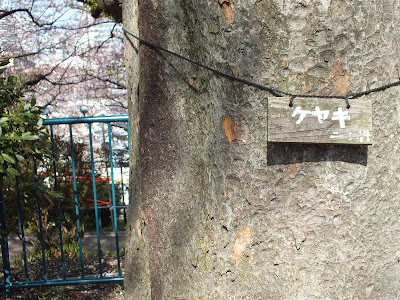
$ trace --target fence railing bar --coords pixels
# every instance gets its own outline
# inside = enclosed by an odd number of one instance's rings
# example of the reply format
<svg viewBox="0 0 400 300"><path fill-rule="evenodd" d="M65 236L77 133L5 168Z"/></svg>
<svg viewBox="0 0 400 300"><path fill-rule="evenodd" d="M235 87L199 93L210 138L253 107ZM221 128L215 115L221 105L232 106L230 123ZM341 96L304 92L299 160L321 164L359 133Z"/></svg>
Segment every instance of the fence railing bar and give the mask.
<svg viewBox="0 0 400 300"><path fill-rule="evenodd" d="M28 283L29 279L28 266L27 261L26 248L26 244L24 228L24 214L22 205L20 181L19 176L16 176L17 195L18 209L18 226L21 234L21 238L23 254L24 266L24 271L25 279Z"/></svg>
<svg viewBox="0 0 400 300"><path fill-rule="evenodd" d="M102 116L86 117L66 118L48 119L44 120L43 125L75 124L80 123L85 123L106 122L127 122L129 118L128 115L117 115L113 116Z"/></svg>
<svg viewBox="0 0 400 300"><path fill-rule="evenodd" d="M120 172L121 178L121 190L122 202L124 205L125 201L124 190L123 173L123 168L121 165L120 169L121 173ZM126 216L124 213L124 221L126 221ZM116 210L116 207L115 208Z"/></svg>
<svg viewBox="0 0 400 300"><path fill-rule="evenodd" d="M37 206L38 218L40 234L40 240L41 248L42 260L43 270L44 280L47 281L47 270L45 252L45 248L43 232L42 213L40 199L39 194L38 196L39 190L39 186L37 168L37 162L35 158L33 161L34 172L35 186L35 191Z"/></svg>
<svg viewBox="0 0 400 300"><path fill-rule="evenodd" d="M130 164L130 152L131 154L130 149L130 125L128 121L127 123L127 131L128 147L128 167ZM124 210L125 222L126 220L126 209L124 209ZM128 198L128 202L130 201L129 197ZM129 189L128 191L128 196L129 196ZM130 184L130 182L127 183Z"/></svg>
<svg viewBox="0 0 400 300"><path fill-rule="evenodd" d="M130 154L130 125L128 121L127 124L127 132L128 148L128 154Z"/></svg>
<svg viewBox="0 0 400 300"><path fill-rule="evenodd" d="M1 246L4 276L0 283L0 290L5 290L5 297L11 297L14 289L86 284L123 283L120 253L120 241L118 221L122 208L125 216L126 205L116 205L118 201L124 200L124 190L126 182L123 171L122 163L113 156L113 152L120 151L114 140L112 131L126 127L111 122L126 122L128 145L130 151L130 133L127 115L119 116L52 119L44 120L43 125L49 125L52 151L52 166L42 165L37 160L33 160L34 182L33 186L35 197L33 211L29 213L34 215L36 220L38 229L36 241L40 243L41 259L38 265L43 267L43 274L34 270L28 265L29 255L29 241L27 233L28 223L28 212L25 202L24 194L25 190L21 177L16 177L15 189L11 189L10 200L8 198L8 189L2 189L2 179L0 175L0 204ZM65 200L72 204L64 206L63 197L55 197L55 207L50 211L43 195L42 184L46 188L49 184L54 185L53 190L57 192L64 190L61 186L60 168L57 160L58 150L55 143L56 133L54 125L68 124L70 138L72 170L67 170L73 174L67 174L65 178L73 177L73 195L71 201ZM88 124L91 161L92 183L88 180L85 184L93 184L93 207L80 207L83 201L77 190L80 186L78 156L73 140L78 135L73 131L72 124L84 124ZM97 252L99 267L96 272L85 274L84 264L83 233L82 210L94 210L96 221ZM96 130L95 122L108 124L108 142L105 137L103 128L103 143L109 151L109 156L105 171L112 184L108 180L109 200L99 201L99 186L96 181L96 165L94 149L100 139ZM77 235L79 250L80 273L75 273L75 277L69 277L65 251L67 246L63 229L63 213L68 213L76 216ZM18 243L15 239L9 240L6 213L9 215L14 213L17 220L17 229L21 236L23 262L24 264L19 281L13 282L9 248L10 241ZM53 270L63 272L55 279L51 278L53 273L50 267L53 257L47 257L47 231L46 216L51 221L57 223L59 237L53 236L60 245L60 255L57 262L62 270ZM105 266L102 255L102 238L115 238L116 257L118 269L108 270ZM109 210L113 227L111 232L101 232L101 213L104 209ZM114 169L121 166L121 187L122 195L117 194L119 188L114 181L119 172ZM14 201L15 206L8 207L8 201ZM101 171L101 179L106 175ZM56 208L57 214L53 215ZM42 171L42 167L48 168ZM71 186L66 189L72 190Z"/></svg>
<svg viewBox="0 0 400 300"><path fill-rule="evenodd" d="M79 209L79 205L78 196L77 185L76 174L75 159L74 148L72 130L72 126L73 125L69 124L70 139L71 153L71 160L73 176L74 195L75 205L75 212L77 220L76 219L77 225L78 242L79 248L80 261L81 273L81 277L84 278L84 274L83 255L82 247L81 232L80 216Z"/></svg>
<svg viewBox="0 0 400 300"><path fill-rule="evenodd" d="M98 206L99 214L100 212L100 210L109 210L113 209L114 206L110 204L110 205ZM82 211L95 210L95 208L93 207L80 207L78 208ZM125 205L117 205L116 208L119 209L125 209L128 207ZM66 207L65 210L70 211L70 210L74 210L76 208ZM99 219L99 225L100 223L100 217ZM100 229L100 226L99 227Z"/></svg>
<svg viewBox="0 0 400 300"><path fill-rule="evenodd" d="M114 220L115 239L116 247L117 258L118 272L120 276L121 274L120 258L119 251L118 228L118 224L116 204L116 197L115 188L114 177L112 147L112 138L111 125L112 124L108 123L108 141L109 145L110 165L111 174L112 190L113 214Z"/></svg>
<svg viewBox="0 0 400 300"><path fill-rule="evenodd" d="M0 176L0 213L1 235L1 246L3 266L4 278L4 286L6 299L7 298L11 297L12 293L12 283L11 270L9 254L8 239L8 231L6 219L5 206L3 190L3 178L4 177Z"/></svg>
<svg viewBox="0 0 400 300"><path fill-rule="evenodd" d="M59 197L56 197L57 212L58 228L59 233L60 249L61 256L62 276L64 280L66 278L65 263L64 253L63 240L62 230L61 223L61 214L60 201ZM56 161L55 144L54 142L53 127L54 126L50 125L51 138L52 150L52 157L54 176L54 185L55 191L59 191L58 181L57 176Z"/></svg>
<svg viewBox="0 0 400 300"><path fill-rule="evenodd" d="M102 260L101 251L100 239L99 220L99 213L97 201L96 179L94 169L95 171L93 152L92 132L92 128L91 123L88 124L89 130L89 142L91 158L91 167L93 186L94 208L95 206L95 219L96 225L97 243L98 253L99 269L100 277L102 277L102 265L101 258Z"/></svg>
<svg viewBox="0 0 400 300"><path fill-rule="evenodd" d="M117 277L113 277L91 278L74 278L60 279L56 279L44 281L30 281L29 283L23 282L19 282L13 283L13 289L35 288L46 287L77 285L95 284L114 283L123 283L124 279L121 275ZM4 290L5 287L2 283L0 286L0 290Z"/></svg>
<svg viewBox="0 0 400 300"><path fill-rule="evenodd" d="M107 185L107 189L109 200L110 203L112 200L112 194L111 189L109 184ZM109 176L108 165L106 158L104 161L105 167L106 172L107 180L109 180ZM105 145L105 137L104 122L102 125L102 131L103 141ZM104 153L106 156L106 149L104 149ZM112 213L111 215L111 219L113 217ZM100 212L101 214L101 211Z"/></svg>

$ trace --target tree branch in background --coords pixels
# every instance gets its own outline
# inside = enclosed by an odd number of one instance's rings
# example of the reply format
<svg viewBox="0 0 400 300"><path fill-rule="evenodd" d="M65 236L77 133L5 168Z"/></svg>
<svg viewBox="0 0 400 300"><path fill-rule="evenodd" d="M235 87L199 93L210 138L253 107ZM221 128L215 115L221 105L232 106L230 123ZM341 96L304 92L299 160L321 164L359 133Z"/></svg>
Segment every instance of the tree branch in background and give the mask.
<svg viewBox="0 0 400 300"><path fill-rule="evenodd" d="M2 14L0 14L0 19L2 19L15 13L22 12L23 12L27 13L31 20L36 26L41 27L47 26L51 26L59 20L65 13L65 12L58 17L54 20L50 22L46 23L39 23L39 21L32 15L31 11L25 8L18 8L20 9L9 10L11 11L0 10L1 13L2 11Z"/></svg>
<svg viewBox="0 0 400 300"><path fill-rule="evenodd" d="M77 1L88 4L91 6L91 13L92 17L97 19L98 18L103 14L110 16L116 21L114 22L121 23L122 21L122 2L118 0L77 0Z"/></svg>
<svg viewBox="0 0 400 300"><path fill-rule="evenodd" d="M127 106L125 80L123 62L123 46L121 25L115 22L121 22L121 1L81 0L67 6L63 0L44 0L40 1L24 0L15 0L4 4L0 4L0 19L7 18L7 22L0 23L0 39L3 40L1 57L13 59L12 67L6 71L11 75L24 74L27 83L34 92L41 105L58 107L58 111L67 112L63 107L74 109L78 106L69 104L75 101L91 103L95 106L105 105L115 112L115 108L125 110ZM92 13L97 19L93 19L88 11L89 5ZM110 17L117 21L111 21Z"/></svg>

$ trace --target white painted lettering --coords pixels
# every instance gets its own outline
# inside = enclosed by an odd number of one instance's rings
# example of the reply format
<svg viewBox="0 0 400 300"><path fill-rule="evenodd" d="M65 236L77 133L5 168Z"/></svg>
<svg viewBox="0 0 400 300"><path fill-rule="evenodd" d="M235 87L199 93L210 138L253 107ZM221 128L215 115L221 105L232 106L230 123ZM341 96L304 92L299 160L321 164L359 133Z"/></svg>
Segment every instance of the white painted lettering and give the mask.
<svg viewBox="0 0 400 300"><path fill-rule="evenodd" d="M343 139L344 137L344 136L339 134L339 132L332 132L331 136L330 134L330 139Z"/></svg>
<svg viewBox="0 0 400 300"><path fill-rule="evenodd" d="M297 106L293 113L292 113L291 117L294 117L299 114L299 117L295 124L299 124L298 125L303 121L307 114L311 114L311 111L307 110L302 110L300 106Z"/></svg>
<svg viewBox="0 0 400 300"><path fill-rule="evenodd" d="M313 110L312 115L317 117L318 118L318 122L321 124L322 124L324 119L325 120L328 118L329 114L329 110L323 110L322 112L318 106L316 106L314 112Z"/></svg>
<svg viewBox="0 0 400 300"><path fill-rule="evenodd" d="M369 130L360 130L359 133L361 135L360 137L360 141L361 143L364 142L364 137L366 140L366 142L370 142L370 138L371 136Z"/></svg>
<svg viewBox="0 0 400 300"><path fill-rule="evenodd" d="M338 110L339 111L333 112L332 120L338 120L339 122L340 128L346 128L345 124L345 120L350 120L350 116L348 115L348 111L343 111L341 107L339 107Z"/></svg>

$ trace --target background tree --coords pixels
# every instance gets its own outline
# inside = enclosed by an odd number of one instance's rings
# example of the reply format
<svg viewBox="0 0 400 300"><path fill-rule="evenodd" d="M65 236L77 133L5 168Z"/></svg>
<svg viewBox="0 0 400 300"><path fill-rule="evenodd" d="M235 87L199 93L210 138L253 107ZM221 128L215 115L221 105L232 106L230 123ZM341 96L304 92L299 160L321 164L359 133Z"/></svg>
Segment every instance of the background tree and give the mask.
<svg viewBox="0 0 400 300"><path fill-rule="evenodd" d="M137 42L133 36L126 33L126 50L131 121L132 150L130 228L125 285L127 299L292 299L321 299L346 298L397 299L400 295L399 243L398 160L394 159L399 152L399 93L395 88L367 96L373 104L374 143L371 147L280 144L267 144L267 92L222 78L211 72ZM175 1L125 0L124 5L124 29L144 39L229 74L295 93L332 94L361 91L397 80L396 64L399 51L399 6L397 1L278 1L270 0L248 1ZM229 118L234 122L226 128L230 143L223 128L224 120Z"/></svg>
<svg viewBox="0 0 400 300"><path fill-rule="evenodd" d="M93 106L89 114L114 114L126 111L126 95L124 79L124 68L122 63L123 53L121 24L102 14L96 14L96 20L90 15L91 7L100 7L93 1L79 1L62 0L56 1L40 0L19 0L15 1L2 1L0 8L0 22L1 56L12 60L12 66L8 74L25 74L27 84L35 91L35 95L41 105L49 106L53 116L79 115L79 103Z"/></svg>

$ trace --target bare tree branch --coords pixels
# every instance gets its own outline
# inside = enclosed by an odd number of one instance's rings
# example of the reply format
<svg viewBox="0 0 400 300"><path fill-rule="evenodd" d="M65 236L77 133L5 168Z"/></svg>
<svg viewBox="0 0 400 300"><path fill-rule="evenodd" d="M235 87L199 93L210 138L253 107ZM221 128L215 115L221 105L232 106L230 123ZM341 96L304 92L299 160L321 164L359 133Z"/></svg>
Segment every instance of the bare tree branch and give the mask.
<svg viewBox="0 0 400 300"><path fill-rule="evenodd" d="M63 44L75 36L71 35L55 44L51 44L47 46L41 48L35 51L31 52L23 53L24 54L13 55L12 58L23 58L25 57L37 55L46 50L53 50L57 48L55 47Z"/></svg>
<svg viewBox="0 0 400 300"><path fill-rule="evenodd" d="M114 24L114 25L111 31L110 30L110 34L109 37L100 44L99 45L97 48L97 51L108 41L111 39L113 39L115 37L113 31L114 33L114 30L117 24Z"/></svg>
<svg viewBox="0 0 400 300"><path fill-rule="evenodd" d="M50 71L45 74L38 75L34 80L26 81L26 85L31 86L36 84L43 80L49 81L50 82L47 77L53 73L61 64L69 59L74 55L72 53L71 55L65 58L56 64Z"/></svg>
<svg viewBox="0 0 400 300"><path fill-rule="evenodd" d="M101 81L110 83L116 86L121 89L126 89L126 86L122 84L119 82L112 80L108 78L103 78L99 76L93 75L95 74L91 74L88 72L85 74L93 78L97 79Z"/></svg>
<svg viewBox="0 0 400 300"><path fill-rule="evenodd" d="M122 45L120 41L123 35L117 23L108 19L93 19L84 11L90 6L78 4L71 8L56 6L52 0L15 0L0 10L0 20L7 18L7 22L3 21L0 28L5 42L3 47L9 57L15 58L13 67L6 71L11 75L23 73L27 79L26 83L35 94L41 105L52 106L51 111L55 106L67 108L66 113L74 109L68 103L82 99L92 102L98 111L102 104L114 110L127 110L125 78L118 75L123 73L122 56ZM120 0L96 0L109 9L110 3L120 11ZM70 14L72 8L75 14Z"/></svg>
<svg viewBox="0 0 400 300"><path fill-rule="evenodd" d="M25 8L18 8L20 9L16 9L8 11L2 10L2 14L0 14L0 19L2 19L6 17L15 13L22 12L23 12L27 13L31 20L35 25L39 27L50 26L57 22L58 18L55 20L51 22L47 23L39 23L36 19L32 14L31 11Z"/></svg>

